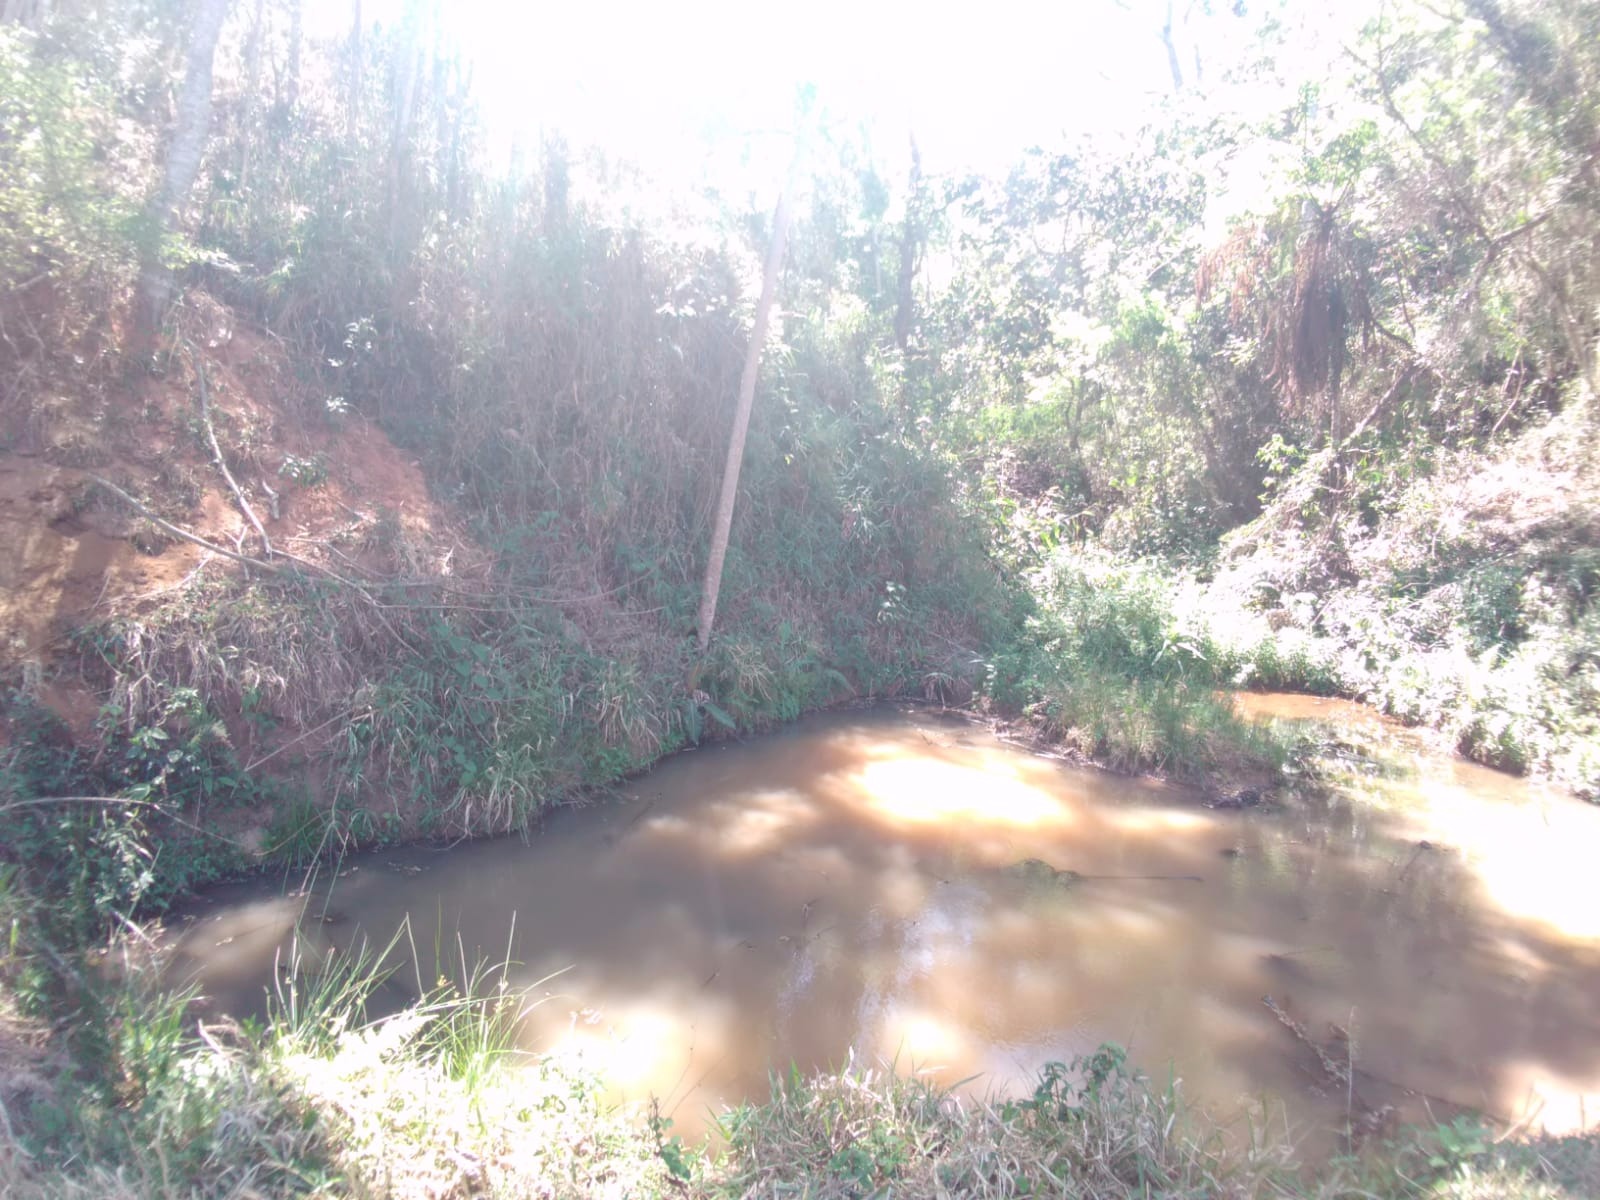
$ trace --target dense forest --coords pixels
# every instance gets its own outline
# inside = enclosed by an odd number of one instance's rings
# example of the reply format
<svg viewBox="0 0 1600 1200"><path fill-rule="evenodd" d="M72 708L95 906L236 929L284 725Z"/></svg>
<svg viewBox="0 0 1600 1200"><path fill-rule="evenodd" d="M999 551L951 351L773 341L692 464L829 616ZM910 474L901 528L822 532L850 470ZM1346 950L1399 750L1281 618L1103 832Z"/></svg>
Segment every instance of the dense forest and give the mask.
<svg viewBox="0 0 1600 1200"><path fill-rule="evenodd" d="M47 1195L412 1194L383 1165L517 1155L516 1137L546 1146L520 1167L530 1196L769 1189L782 1134L750 1131L731 1166L606 1110L595 1087L546 1075L534 1090L572 1099L488 1132L473 1087L506 1027L497 1001L458 988L431 998L411 1060L371 1059L369 1084L468 1097L380 1153L363 1141L375 1116L307 1083L336 1043L322 1015L360 1001L334 985L266 1029L200 1032L145 974L106 982L104 948L138 959L142 924L204 884L262 868L300 868L362 846L526 831L550 806L597 793L670 753L850 701L904 697L988 715L1061 754L1223 795L1285 787L1307 747L1238 716L1230 692L1266 688L1354 698L1426 731L1444 749L1600 801L1600 7L1577 0L1449 0L1382 5L1317 79L1293 77L1286 13L1190 9L1249 49L1222 65L1181 62L1166 6L1173 92L1127 137L1063 134L995 173L936 170L809 88L740 176L675 185L551 127L502 147L442 4L419 0L312 21L303 0L62 0L0 5L0 911L0 1191ZM1041 1190L1054 1163L1123 1137L1081 1195L1284 1195L1292 1175L1224 1176L1223 1160L1166 1145L1148 1097L1051 1122L1048 1104L954 1128L918 1084L888 1080L876 1094L821 1080L858 1119L939 1145L955 1194L1005 1194L983 1156L1003 1153ZM1368 1165L1294 1184L1308 1195L1443 1194L1481 1145L1411 1142L1381 1180ZM775 1129L819 1119L791 1093L764 1113ZM1144 1191L1119 1153L1161 1177ZM439 1194L476 1194L469 1168Z"/></svg>

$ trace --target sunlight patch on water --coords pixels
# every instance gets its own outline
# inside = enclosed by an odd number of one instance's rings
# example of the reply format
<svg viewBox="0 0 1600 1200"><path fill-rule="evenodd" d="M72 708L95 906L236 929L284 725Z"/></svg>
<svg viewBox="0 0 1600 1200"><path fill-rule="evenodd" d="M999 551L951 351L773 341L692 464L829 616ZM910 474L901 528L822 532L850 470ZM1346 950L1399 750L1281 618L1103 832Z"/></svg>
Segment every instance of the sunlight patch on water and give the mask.
<svg viewBox="0 0 1600 1200"><path fill-rule="evenodd" d="M970 1055L969 1038L937 1014L923 1010L906 1010L887 1014L875 1055L879 1059L893 1061L907 1068L932 1070Z"/></svg>
<svg viewBox="0 0 1600 1200"><path fill-rule="evenodd" d="M637 1005L623 1008L611 1016L580 1011L572 1013L567 1030L547 1041L540 1049L559 1058L578 1062L598 1074L617 1095L636 1097L664 1091L663 1085L691 1071L695 1059L714 1060L722 1048L681 1014L661 1006Z"/></svg>
<svg viewBox="0 0 1600 1200"><path fill-rule="evenodd" d="M1594 1078L1570 1077L1551 1070L1547 1064L1535 1062L1515 1062L1507 1066L1505 1091L1521 1097L1521 1101L1501 1116L1516 1122L1524 1122L1528 1128L1570 1131L1593 1130L1600 1121L1600 1091Z"/></svg>
<svg viewBox="0 0 1600 1200"><path fill-rule="evenodd" d="M1199 833L1215 827L1216 821L1209 813L1184 811L1175 809L1123 810L1109 815L1108 821L1125 834L1140 836L1158 836L1164 834L1183 836Z"/></svg>
<svg viewBox="0 0 1600 1200"><path fill-rule="evenodd" d="M735 857L775 852L817 818L815 804L792 787L740 792L734 802L716 805L713 814L717 822L717 841L720 852Z"/></svg>
<svg viewBox="0 0 1600 1200"><path fill-rule="evenodd" d="M897 825L972 826L1006 826L1020 828L1059 827L1072 823L1076 815L1057 797L1007 774L937 760L902 758L867 763L854 776L871 811Z"/></svg>
<svg viewBox="0 0 1600 1200"><path fill-rule="evenodd" d="M1414 815L1428 838L1461 854L1498 909L1525 920L1535 921L1569 938L1600 939L1600 904L1594 903L1594 849L1600 842L1600 809L1570 802L1550 803L1535 799L1517 803L1510 797L1532 791L1534 784L1494 776L1498 785L1490 796L1445 783L1425 783L1419 788L1421 807Z"/></svg>

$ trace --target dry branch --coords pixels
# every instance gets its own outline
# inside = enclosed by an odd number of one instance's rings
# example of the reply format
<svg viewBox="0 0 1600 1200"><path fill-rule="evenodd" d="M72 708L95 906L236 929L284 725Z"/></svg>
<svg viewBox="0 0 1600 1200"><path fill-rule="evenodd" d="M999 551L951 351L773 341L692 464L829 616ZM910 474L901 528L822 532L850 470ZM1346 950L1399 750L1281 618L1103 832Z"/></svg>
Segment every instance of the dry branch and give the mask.
<svg viewBox="0 0 1600 1200"><path fill-rule="evenodd" d="M1331 1083L1348 1088L1352 1083L1349 1067L1333 1059L1320 1044L1313 1039L1301 1024L1286 1012L1269 994L1263 997L1262 1003L1291 1033L1301 1043L1315 1055L1324 1074Z"/></svg>
<svg viewBox="0 0 1600 1200"><path fill-rule="evenodd" d="M199 386L201 420L216 464L244 514L255 529L262 543L263 553L269 556L273 554L273 548L266 532L233 476L220 449L210 414L208 383L202 359L191 343L185 343L195 369Z"/></svg>
<svg viewBox="0 0 1600 1200"><path fill-rule="evenodd" d="M282 568L259 559L230 550L209 541L162 518L147 506L122 489L100 476L89 474L87 478L108 491L138 512L167 533L227 559L274 574L283 574Z"/></svg>
<svg viewBox="0 0 1600 1200"><path fill-rule="evenodd" d="M230 560L274 574L283 575L289 573L286 568L224 548L164 519L128 493L102 477L90 474L86 477L103 487L165 531L183 540ZM414 653L420 653L393 625L383 613L384 607L362 586L317 563L280 550L272 550L274 555L318 574L351 590L365 600L384 629L398 642Z"/></svg>

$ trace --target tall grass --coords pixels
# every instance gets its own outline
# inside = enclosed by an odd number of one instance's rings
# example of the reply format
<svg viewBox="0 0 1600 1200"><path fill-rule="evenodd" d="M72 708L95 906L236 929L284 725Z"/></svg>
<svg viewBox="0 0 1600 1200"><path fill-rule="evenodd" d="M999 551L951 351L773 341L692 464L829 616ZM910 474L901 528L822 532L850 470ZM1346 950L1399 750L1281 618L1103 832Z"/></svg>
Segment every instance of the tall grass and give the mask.
<svg viewBox="0 0 1600 1200"><path fill-rule="evenodd" d="M1024 710L1046 736L1089 758L1124 771L1150 771L1222 787L1276 780L1291 749L1279 735L1241 720L1219 688L1225 686L1216 646L1205 628L1188 621L1173 602L1170 576L1154 564L1124 561L1105 551L1063 548L1031 574L1034 609L1023 636L1011 650L996 656L987 688L1001 706Z"/></svg>

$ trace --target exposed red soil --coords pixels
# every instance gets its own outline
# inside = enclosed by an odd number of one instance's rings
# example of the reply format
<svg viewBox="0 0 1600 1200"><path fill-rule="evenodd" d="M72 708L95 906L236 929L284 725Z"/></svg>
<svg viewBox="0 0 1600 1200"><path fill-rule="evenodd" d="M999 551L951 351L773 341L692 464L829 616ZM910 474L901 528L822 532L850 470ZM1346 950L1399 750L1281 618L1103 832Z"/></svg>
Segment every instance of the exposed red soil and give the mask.
<svg viewBox="0 0 1600 1200"><path fill-rule="evenodd" d="M69 402L56 405L57 429L0 455L0 669L37 678L64 647L64 635L97 615L136 612L166 598L197 571L238 571L238 564L162 532L92 483L98 475L139 496L164 518L215 546L259 557L260 543L212 460L199 418L199 380L188 353L180 346L165 376L134 379L87 414ZM399 451L379 428L359 415L334 414L292 370L289 350L271 335L246 327L219 303L190 295L188 324L206 331L190 342L203 364L217 437L241 488L276 548L343 573L479 575L488 560L432 500L420 463ZM39 687L40 697L81 734L93 720L95 701L62 683Z"/></svg>

